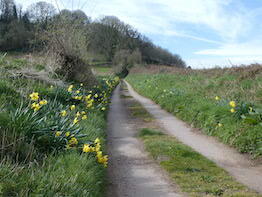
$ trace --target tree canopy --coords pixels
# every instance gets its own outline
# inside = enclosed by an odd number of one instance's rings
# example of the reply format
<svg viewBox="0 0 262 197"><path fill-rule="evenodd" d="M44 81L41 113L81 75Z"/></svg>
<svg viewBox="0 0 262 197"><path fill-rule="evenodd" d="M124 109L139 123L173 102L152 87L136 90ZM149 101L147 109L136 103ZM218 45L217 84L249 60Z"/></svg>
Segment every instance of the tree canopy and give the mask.
<svg viewBox="0 0 262 197"><path fill-rule="evenodd" d="M167 65L181 67L186 67L185 63L178 54L174 54L163 48L154 44L151 40L137 31L136 29L120 20L115 16L106 16L92 21L83 11L79 10L69 11L71 10L61 10L59 13L52 4L42 1L32 4L24 11L15 4L14 0L0 0L0 50L4 51L17 50L28 50L42 48L40 43L39 32L43 32L49 29L49 28L61 25L61 21L72 24L83 32L86 40L85 42L87 52L99 55L107 62L114 62L119 58L119 54L133 54L134 51L136 55L145 64L152 64Z"/></svg>

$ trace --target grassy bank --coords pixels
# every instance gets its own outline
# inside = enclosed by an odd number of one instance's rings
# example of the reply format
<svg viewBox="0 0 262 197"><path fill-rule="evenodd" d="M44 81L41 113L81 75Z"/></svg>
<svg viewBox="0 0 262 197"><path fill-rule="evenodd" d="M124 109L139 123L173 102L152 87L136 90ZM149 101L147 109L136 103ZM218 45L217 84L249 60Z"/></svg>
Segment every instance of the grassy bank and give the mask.
<svg viewBox="0 0 262 197"><path fill-rule="evenodd" d="M217 137L222 141L237 148L240 152L253 154L254 156L258 156L262 154L262 132L261 134L262 126L261 120L262 115L262 76L261 67L256 66L247 68L231 69L218 69L198 71L186 71L182 70L166 73L143 74L133 73L128 76L127 81L141 94L151 99L157 103L163 108L197 128L201 128L204 133Z"/></svg>
<svg viewBox="0 0 262 197"><path fill-rule="evenodd" d="M2 161L0 165L0 192L2 196L32 196L36 195L45 196L103 196L105 183L105 169L103 165L98 165L95 157L94 157L81 154L75 150L69 150L63 153L46 155L44 161L38 162L32 162L29 164L21 164L15 163L9 160ZM103 140L104 134L105 120L103 114L90 114L90 119L82 123L86 133L93 136L91 139L98 137Z"/></svg>
<svg viewBox="0 0 262 197"><path fill-rule="evenodd" d="M167 173L171 179L182 191L193 197L212 196L235 197L257 197L262 196L250 190L245 186L239 183L224 170L216 165L215 163L206 158L189 147L180 142L174 137L169 136L163 133L161 128L156 121L138 102L134 100L129 100L128 108L132 117L133 117L138 121L143 121L139 125L139 131L137 135L142 141L146 150L153 158ZM130 99L128 96L122 99Z"/></svg>
<svg viewBox="0 0 262 197"><path fill-rule="evenodd" d="M105 125L106 112L110 97L111 92L116 84L118 79L113 79L99 80L99 85L87 89L81 84L71 84L63 86L52 86L44 82L15 74L17 70L26 69L29 63L24 59L18 59L10 57L0 59L1 72L0 87L0 104L1 108L0 113L0 154L1 158L0 169L0 196L103 196L105 184L105 171L107 163L107 158L105 148ZM34 65L30 64L30 69L38 70L39 64ZM49 81L53 80L51 75Z"/></svg>

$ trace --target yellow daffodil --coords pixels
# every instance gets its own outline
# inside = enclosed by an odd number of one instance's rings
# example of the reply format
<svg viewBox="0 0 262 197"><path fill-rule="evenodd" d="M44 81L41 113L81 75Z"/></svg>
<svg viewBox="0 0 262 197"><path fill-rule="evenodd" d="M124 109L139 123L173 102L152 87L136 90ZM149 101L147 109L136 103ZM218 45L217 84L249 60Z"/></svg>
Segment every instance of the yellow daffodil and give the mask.
<svg viewBox="0 0 262 197"><path fill-rule="evenodd" d="M217 96L216 95L215 100L219 101L217 100L219 100L221 99Z"/></svg>
<svg viewBox="0 0 262 197"><path fill-rule="evenodd" d="M39 93L35 92L34 92L28 96L30 97L32 101L37 101L39 98Z"/></svg>
<svg viewBox="0 0 262 197"><path fill-rule="evenodd" d="M83 148L83 152L89 153L87 152L92 152L92 149L91 149L89 144L84 144Z"/></svg>
<svg viewBox="0 0 262 197"><path fill-rule="evenodd" d="M84 98L86 99L84 100L89 100L90 99L92 95L90 94Z"/></svg>
<svg viewBox="0 0 262 197"><path fill-rule="evenodd" d="M104 107L102 107L101 110L104 111L107 109Z"/></svg>
<svg viewBox="0 0 262 197"><path fill-rule="evenodd" d="M82 120L86 120L87 119L87 115L83 115L82 118Z"/></svg>
<svg viewBox="0 0 262 197"><path fill-rule="evenodd" d="M97 143L95 147L95 151L98 152L101 150L101 146L100 143Z"/></svg>
<svg viewBox="0 0 262 197"><path fill-rule="evenodd" d="M90 104L87 104L87 108L91 108L93 104L92 103L88 103Z"/></svg>
<svg viewBox="0 0 262 197"><path fill-rule="evenodd" d="M229 104L233 109L234 107L235 109L236 105L235 101L230 101Z"/></svg>
<svg viewBox="0 0 262 197"><path fill-rule="evenodd" d="M37 103L34 109L35 112L39 110L40 110L41 106L38 104Z"/></svg>
<svg viewBox="0 0 262 197"><path fill-rule="evenodd" d="M83 83L81 83L80 85L82 88L83 84Z"/></svg>
<svg viewBox="0 0 262 197"><path fill-rule="evenodd" d="M67 115L67 111L65 110L64 110L60 112L61 116L64 117Z"/></svg>
<svg viewBox="0 0 262 197"><path fill-rule="evenodd" d="M74 137L69 140L69 144L73 145L77 145L78 144L78 140Z"/></svg>
<svg viewBox="0 0 262 197"><path fill-rule="evenodd" d="M35 102L31 104L31 108L34 109L37 104L36 102Z"/></svg>
<svg viewBox="0 0 262 197"><path fill-rule="evenodd" d="M218 123L218 127L222 127L224 125L222 123Z"/></svg>
<svg viewBox="0 0 262 197"><path fill-rule="evenodd" d="M235 109L233 108L231 108L230 112L233 113L235 112Z"/></svg>
<svg viewBox="0 0 262 197"><path fill-rule="evenodd" d="M71 110L75 110L76 106L75 105L71 105L70 108Z"/></svg>
<svg viewBox="0 0 262 197"><path fill-rule="evenodd" d="M80 111L79 113L78 111L76 114L76 117L80 117L81 115Z"/></svg>
<svg viewBox="0 0 262 197"><path fill-rule="evenodd" d="M38 111L41 107L41 105L37 103L34 102L31 106L32 109L34 109L34 111Z"/></svg>
<svg viewBox="0 0 262 197"><path fill-rule="evenodd" d="M81 92L78 90L77 89L76 94L79 94Z"/></svg>
<svg viewBox="0 0 262 197"><path fill-rule="evenodd" d="M98 98L98 94L95 94L94 97L97 98Z"/></svg>
<svg viewBox="0 0 262 197"><path fill-rule="evenodd" d="M71 136L70 135L70 132L66 132L65 135L67 137Z"/></svg>
<svg viewBox="0 0 262 197"><path fill-rule="evenodd" d="M102 151L99 151L96 153L97 157L102 157Z"/></svg>
<svg viewBox="0 0 262 197"><path fill-rule="evenodd" d="M38 103L41 105L45 105L49 102L46 100L42 100Z"/></svg>
<svg viewBox="0 0 262 197"><path fill-rule="evenodd" d="M61 136L62 132L58 131L54 134L58 137Z"/></svg>
<svg viewBox="0 0 262 197"><path fill-rule="evenodd" d="M82 98L82 96L74 96L76 97L72 97L77 100L81 100Z"/></svg>
<svg viewBox="0 0 262 197"><path fill-rule="evenodd" d="M97 144L97 143L101 143L100 139L98 138L96 138L94 142Z"/></svg>
<svg viewBox="0 0 262 197"><path fill-rule="evenodd" d="M91 146L90 147L90 152L95 152L95 147Z"/></svg>
<svg viewBox="0 0 262 197"><path fill-rule="evenodd" d="M104 165L104 167L107 167L108 161L108 156L106 155L104 156L97 156L98 162Z"/></svg>
<svg viewBox="0 0 262 197"><path fill-rule="evenodd" d="M84 111L82 111L81 114L84 115L87 113Z"/></svg>
<svg viewBox="0 0 262 197"><path fill-rule="evenodd" d="M77 117L73 120L73 124L77 124L79 121Z"/></svg>
<svg viewBox="0 0 262 197"><path fill-rule="evenodd" d="M74 85L70 85L68 88L68 92L72 92L73 86Z"/></svg>

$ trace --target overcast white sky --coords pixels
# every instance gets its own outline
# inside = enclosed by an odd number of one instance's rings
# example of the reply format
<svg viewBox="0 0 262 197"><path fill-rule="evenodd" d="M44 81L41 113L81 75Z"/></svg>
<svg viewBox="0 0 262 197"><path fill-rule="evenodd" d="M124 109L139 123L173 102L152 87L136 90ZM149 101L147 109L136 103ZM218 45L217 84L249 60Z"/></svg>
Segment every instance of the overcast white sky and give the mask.
<svg viewBox="0 0 262 197"><path fill-rule="evenodd" d="M262 17L262 0L57 0L57 5L55 0L46 0L46 2L50 2L61 9L65 8L70 9L83 9L87 15L92 17L93 19L104 15L112 15L116 16L121 20L133 26L152 40L159 45L170 50L171 52L179 54L188 64L196 68L205 67L209 67L217 65L243 64L259 62L262 63L262 23L260 22ZM17 3L22 4L24 8L33 3L38 2L35 0L16 0Z"/></svg>

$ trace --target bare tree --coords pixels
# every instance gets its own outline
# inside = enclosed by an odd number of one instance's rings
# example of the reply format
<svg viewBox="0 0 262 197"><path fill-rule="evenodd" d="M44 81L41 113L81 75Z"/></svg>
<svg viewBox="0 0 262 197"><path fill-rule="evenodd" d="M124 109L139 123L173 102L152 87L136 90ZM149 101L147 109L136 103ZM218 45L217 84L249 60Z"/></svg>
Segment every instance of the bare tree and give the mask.
<svg viewBox="0 0 262 197"><path fill-rule="evenodd" d="M55 8L52 4L42 1L38 2L33 4L28 8L29 18L32 22L41 23L47 23L47 21L51 19L56 13L56 9Z"/></svg>
<svg viewBox="0 0 262 197"><path fill-rule="evenodd" d="M130 69L134 66L142 63L142 57L140 52L139 49L137 49L133 51L133 52L129 50L121 50L117 51L115 55L113 60L113 64L115 65L114 71L118 76L123 77L127 76L129 72Z"/></svg>
<svg viewBox="0 0 262 197"><path fill-rule="evenodd" d="M47 53L51 55L55 58L55 65L59 66L55 68L56 72L64 76L66 80L72 80L80 82L90 86L96 84L96 80L91 71L86 59L87 53L87 46L88 44L87 39L88 35L84 24L83 23L83 15L79 18L75 18L76 14L69 11L65 10L58 15L57 15L50 25L49 25L47 30L42 33L42 40L46 49Z"/></svg>
<svg viewBox="0 0 262 197"><path fill-rule="evenodd" d="M0 0L0 11L1 21L3 21L7 22L11 20L13 16L13 10L15 5L13 0Z"/></svg>

